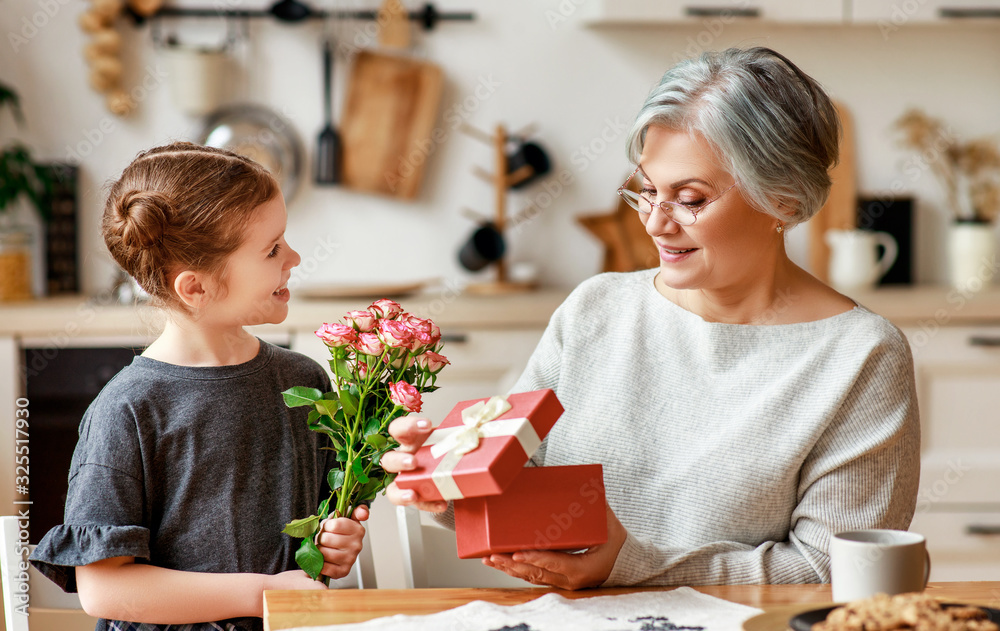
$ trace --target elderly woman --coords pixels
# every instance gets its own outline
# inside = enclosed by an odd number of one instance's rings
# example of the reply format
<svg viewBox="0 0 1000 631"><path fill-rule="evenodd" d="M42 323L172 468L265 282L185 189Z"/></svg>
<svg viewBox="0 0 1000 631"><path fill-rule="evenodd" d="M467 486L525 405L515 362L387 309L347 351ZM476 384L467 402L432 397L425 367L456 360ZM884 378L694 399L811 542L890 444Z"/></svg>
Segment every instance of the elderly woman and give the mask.
<svg viewBox="0 0 1000 631"><path fill-rule="evenodd" d="M855 528L907 528L914 512L919 470L919 432L912 363L907 342L895 326L820 282L787 258L783 235L818 212L830 189L829 169L837 160L839 127L834 107L819 85L782 55L765 48L708 53L670 69L642 106L627 142L640 192L619 189L656 246L661 262L657 269L625 274L601 274L582 283L558 309L514 391L553 388L567 410L532 461L538 465L603 464L608 505L609 541L579 554L537 550L493 555L483 562L515 577L570 589L599 585L827 582L829 576L828 546L832 533ZM382 460L387 469L406 470L429 431L427 420L401 419L391 428L404 447ZM447 508L391 486L390 500L440 512Z"/></svg>

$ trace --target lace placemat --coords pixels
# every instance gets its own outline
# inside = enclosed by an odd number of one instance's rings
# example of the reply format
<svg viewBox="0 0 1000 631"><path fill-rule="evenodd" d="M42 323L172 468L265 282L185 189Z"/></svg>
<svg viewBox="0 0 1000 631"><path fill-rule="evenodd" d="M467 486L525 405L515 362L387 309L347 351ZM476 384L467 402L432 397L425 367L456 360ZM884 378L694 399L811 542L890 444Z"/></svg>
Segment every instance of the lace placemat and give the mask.
<svg viewBox="0 0 1000 631"><path fill-rule="evenodd" d="M743 621L761 612L761 610L706 595L688 587L682 587L674 590L576 599L567 599L557 594L549 594L523 604L507 606L478 601L431 615L419 616L398 615L352 624L300 628L292 631L383 631L387 630L432 631L561 631L571 629L598 631L741 631Z"/></svg>

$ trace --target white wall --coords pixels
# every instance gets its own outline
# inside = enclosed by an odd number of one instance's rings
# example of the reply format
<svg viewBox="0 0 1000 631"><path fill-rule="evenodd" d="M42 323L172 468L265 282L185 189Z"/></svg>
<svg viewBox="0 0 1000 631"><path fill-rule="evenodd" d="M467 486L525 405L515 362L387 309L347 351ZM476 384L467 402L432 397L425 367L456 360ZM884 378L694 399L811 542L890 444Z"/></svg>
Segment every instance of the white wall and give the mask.
<svg viewBox="0 0 1000 631"><path fill-rule="evenodd" d="M939 188L928 174L913 180L902 167L908 155L897 149L890 126L907 107L918 106L945 119L961 137L997 132L1000 127L1000 26L905 26L885 39L876 27L824 27L729 25L716 35L700 26L585 28L571 21L549 24L558 0L512 0L505 2L446 0L438 8L477 11L476 22L443 24L433 34L417 36L420 52L445 68L446 89L440 122L448 137L430 157L422 195L414 204L336 189L315 189L308 181L290 207L289 240L307 258L321 241L337 243L332 257L304 280L312 285L347 280L393 280L434 277L463 280L469 277L455 262L455 253L473 224L458 212L465 205L489 214L493 197L487 185L470 174L472 165L490 166L489 148L452 129L457 117L486 130L501 122L513 128L537 122L539 139L549 150L558 169L569 169L574 180L527 229L510 236L514 259L536 262L546 283L572 285L599 270L601 247L573 221L576 215L612 208L614 191L628 171L622 147L625 129L663 70L699 40L713 47L762 44L778 48L816 77L853 111L856 123L860 187L864 193L913 192L923 199L918 212L918 280L944 279ZM99 239L100 189L138 150L170 140L195 137L201 123L174 110L161 59L152 49L149 29L125 27L128 85L153 85L136 115L124 120L112 117L88 86L81 51L85 40L75 22L85 3L80 0L0 0L0 77L20 90L30 128L22 133L41 158L58 159L92 149L82 161L82 222L85 290L93 294L108 286L113 271ZM321 123L319 23L289 27L262 20L253 22L249 43L236 50L243 78L232 99L260 101L287 113L310 151L306 179L312 171L311 155ZM543 182L509 198L515 212L546 191ZM805 260L805 229L788 235L795 258ZM25 42L13 43L31 19L45 24ZM186 21L177 28L182 38L199 28ZM349 70L342 61L336 73L342 81ZM50 20L45 13L46 3L59 8ZM482 89L475 90L488 81L496 86L490 94Z"/></svg>

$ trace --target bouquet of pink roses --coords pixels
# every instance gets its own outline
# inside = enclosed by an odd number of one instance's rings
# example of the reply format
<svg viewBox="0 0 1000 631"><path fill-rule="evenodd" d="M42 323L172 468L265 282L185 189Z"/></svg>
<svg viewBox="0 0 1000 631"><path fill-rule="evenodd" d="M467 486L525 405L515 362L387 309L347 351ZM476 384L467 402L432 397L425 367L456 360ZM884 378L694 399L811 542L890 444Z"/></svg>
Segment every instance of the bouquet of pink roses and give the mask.
<svg viewBox="0 0 1000 631"><path fill-rule="evenodd" d="M389 299L380 299L371 304L367 310L347 312L343 323L325 324L316 332L331 352L330 366L333 374L333 390L325 393L313 388L297 386L282 392L287 407L309 406L308 428L327 436L340 466L329 471L327 480L332 493L318 507L317 514L290 522L283 530L285 534L303 539L295 558L299 566L316 580L324 561L313 539L322 520L328 517L350 516L359 503L371 500L391 482L394 477L379 466L382 455L398 446L388 433L388 425L394 419L421 409L421 393L434 391L437 374L450 362L441 354L440 329L430 319L421 319L403 311L399 304Z"/></svg>

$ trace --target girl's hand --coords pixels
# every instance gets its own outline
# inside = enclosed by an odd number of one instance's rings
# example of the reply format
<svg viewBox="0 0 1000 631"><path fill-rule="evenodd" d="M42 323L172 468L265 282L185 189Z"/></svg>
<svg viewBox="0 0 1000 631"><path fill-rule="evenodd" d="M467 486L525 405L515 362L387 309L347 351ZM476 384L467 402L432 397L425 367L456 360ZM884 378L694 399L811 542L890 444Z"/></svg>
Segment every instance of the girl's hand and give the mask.
<svg viewBox="0 0 1000 631"><path fill-rule="evenodd" d="M399 448L384 455L379 463L387 471L397 473L414 469L416 466L413 454L421 447L432 431L431 423L427 419L403 417L392 421L389 426L389 432L400 444ZM394 504L404 506L412 505L421 510L438 513L443 512L447 509L447 501L419 501L414 490L400 490L393 481L386 489L386 497Z"/></svg>
<svg viewBox="0 0 1000 631"><path fill-rule="evenodd" d="M267 576L265 580L264 590L290 590L327 589L323 582L314 580L302 570L289 570L275 575Z"/></svg>
<svg viewBox="0 0 1000 631"><path fill-rule="evenodd" d="M608 505L607 509L608 541L577 554L562 552L533 550L516 552L512 554L494 554L483 558L483 563L515 577L537 585L551 586L571 590L593 587L603 584L610 575L620 550L627 536L627 532Z"/></svg>
<svg viewBox="0 0 1000 631"><path fill-rule="evenodd" d="M346 518L326 519L321 524L317 540L317 545L324 558L324 564L321 574L336 579L342 578L348 575L362 548L362 542L366 529L359 523L368 519L370 510L365 506L358 506L350 519Z"/></svg>

